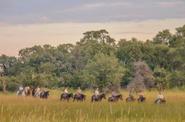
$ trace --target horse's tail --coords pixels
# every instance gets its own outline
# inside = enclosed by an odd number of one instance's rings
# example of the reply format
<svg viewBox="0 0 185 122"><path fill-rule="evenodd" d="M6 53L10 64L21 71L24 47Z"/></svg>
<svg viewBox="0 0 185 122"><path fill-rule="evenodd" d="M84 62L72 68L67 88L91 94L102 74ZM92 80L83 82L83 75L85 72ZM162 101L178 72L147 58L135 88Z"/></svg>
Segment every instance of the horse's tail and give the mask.
<svg viewBox="0 0 185 122"><path fill-rule="evenodd" d="M86 99L86 95L82 95L85 97L83 97L83 101L87 100Z"/></svg>
<svg viewBox="0 0 185 122"><path fill-rule="evenodd" d="M62 98L62 93L60 96L60 101L62 101L63 97Z"/></svg>

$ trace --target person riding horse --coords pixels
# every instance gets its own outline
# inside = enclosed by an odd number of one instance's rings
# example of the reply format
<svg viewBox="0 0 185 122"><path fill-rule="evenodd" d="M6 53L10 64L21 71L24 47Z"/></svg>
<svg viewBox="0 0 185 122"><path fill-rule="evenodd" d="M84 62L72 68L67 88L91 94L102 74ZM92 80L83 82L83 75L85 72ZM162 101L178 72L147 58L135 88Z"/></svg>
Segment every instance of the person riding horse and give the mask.
<svg viewBox="0 0 185 122"><path fill-rule="evenodd" d="M49 91L42 90L40 94L40 98L45 99L47 99L49 95Z"/></svg>
<svg viewBox="0 0 185 122"><path fill-rule="evenodd" d="M135 98L134 97L130 92L129 95L126 99L126 102L131 102L135 101Z"/></svg>
<svg viewBox="0 0 185 122"><path fill-rule="evenodd" d="M73 101L77 100L78 101L84 101L86 96L82 93L82 91L80 87L78 87L78 88L75 95L74 94Z"/></svg>
<svg viewBox="0 0 185 122"><path fill-rule="evenodd" d="M35 90L35 94L34 95L35 97L39 97L41 93L41 88L39 87L38 86Z"/></svg>
<svg viewBox="0 0 185 122"><path fill-rule="evenodd" d="M69 88L65 88L64 91L63 96L65 97L69 94L68 89Z"/></svg>
<svg viewBox="0 0 185 122"><path fill-rule="evenodd" d="M94 95L92 95L91 99L92 103L94 101L101 101L103 98L106 99L106 97L104 93L101 93L100 95L99 88L97 88L94 93Z"/></svg>
<svg viewBox="0 0 185 122"><path fill-rule="evenodd" d="M20 86L16 94L19 96L21 95L22 96L27 96L31 95L32 90L29 86L25 86L27 87Z"/></svg>
<svg viewBox="0 0 185 122"><path fill-rule="evenodd" d="M111 95L108 99L109 102L114 102L119 100L123 100L122 95L116 92L117 91L112 91L112 97Z"/></svg>
<svg viewBox="0 0 185 122"><path fill-rule="evenodd" d="M31 95L31 90L30 86L27 86L24 88L25 96L27 96Z"/></svg>
<svg viewBox="0 0 185 122"><path fill-rule="evenodd" d="M60 99L61 100L65 100L69 101L69 99L73 97L73 94L68 92L68 90L69 89L65 88L63 93L61 94Z"/></svg>
<svg viewBox="0 0 185 122"><path fill-rule="evenodd" d="M82 95L82 91L80 87L79 86L76 92L76 94L78 97Z"/></svg>
<svg viewBox="0 0 185 122"><path fill-rule="evenodd" d="M97 88L94 93L94 94L97 99L100 94L99 89L99 88Z"/></svg>
<svg viewBox="0 0 185 122"><path fill-rule="evenodd" d="M160 91L155 101L154 102L154 103L159 104L166 103L166 101L164 96Z"/></svg>
<svg viewBox="0 0 185 122"><path fill-rule="evenodd" d="M17 93L16 92L17 96L23 95L22 94L24 90L24 87L23 86L19 86Z"/></svg>

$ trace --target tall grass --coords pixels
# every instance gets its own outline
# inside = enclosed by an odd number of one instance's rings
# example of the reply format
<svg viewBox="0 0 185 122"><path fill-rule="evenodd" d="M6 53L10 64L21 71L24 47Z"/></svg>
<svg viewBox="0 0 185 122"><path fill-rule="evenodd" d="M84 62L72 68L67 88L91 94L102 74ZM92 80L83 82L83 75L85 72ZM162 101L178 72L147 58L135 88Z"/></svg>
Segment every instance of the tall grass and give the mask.
<svg viewBox="0 0 185 122"><path fill-rule="evenodd" d="M156 92L146 92L147 101L144 103L136 103L138 102L130 103L126 103L125 101L121 101L116 103L109 103L105 100L99 103L90 103L90 93L86 92L88 95L87 101L83 102L63 102L59 101L59 92L53 91L48 100L42 100L37 98L27 97L18 97L13 94L6 95L0 94L0 122L181 122L185 121L185 93L181 91L166 91L165 95L167 99L167 103L163 105L157 105L153 103L156 96ZM125 98L127 93L123 92L123 96L124 94Z"/></svg>

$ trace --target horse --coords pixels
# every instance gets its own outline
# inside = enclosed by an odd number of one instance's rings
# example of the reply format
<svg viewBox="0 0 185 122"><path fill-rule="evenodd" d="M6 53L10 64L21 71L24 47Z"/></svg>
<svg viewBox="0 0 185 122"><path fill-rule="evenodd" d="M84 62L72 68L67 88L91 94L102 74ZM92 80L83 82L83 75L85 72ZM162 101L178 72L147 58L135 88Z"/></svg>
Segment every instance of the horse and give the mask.
<svg viewBox="0 0 185 122"><path fill-rule="evenodd" d="M139 102L143 102L147 99L142 95L141 94L137 100Z"/></svg>
<svg viewBox="0 0 185 122"><path fill-rule="evenodd" d="M32 89L28 86L24 87L19 87L19 88L16 94L18 95L16 96L30 96L31 95Z"/></svg>
<svg viewBox="0 0 185 122"><path fill-rule="evenodd" d="M25 96L30 96L32 92L32 88L28 86L24 88Z"/></svg>
<svg viewBox="0 0 185 122"><path fill-rule="evenodd" d="M119 100L123 100L123 98L121 94L118 95L109 97L108 100L110 102L115 102Z"/></svg>
<svg viewBox="0 0 185 122"><path fill-rule="evenodd" d="M36 88L33 88L32 91L32 96L35 97L36 92Z"/></svg>
<svg viewBox="0 0 185 122"><path fill-rule="evenodd" d="M76 99L76 101L85 101L86 95L82 94L75 94L73 98L73 103Z"/></svg>
<svg viewBox="0 0 185 122"><path fill-rule="evenodd" d="M126 98L126 102L134 102L136 100L131 94L130 96Z"/></svg>
<svg viewBox="0 0 185 122"><path fill-rule="evenodd" d="M40 98L45 99L47 99L49 95L49 91L42 91L40 94Z"/></svg>
<svg viewBox="0 0 185 122"><path fill-rule="evenodd" d="M153 102L156 104L162 104L166 103L166 100L164 99L159 99L161 98L157 99Z"/></svg>
<svg viewBox="0 0 185 122"><path fill-rule="evenodd" d="M73 93L62 93L60 97L61 102L62 100L66 100L69 101L71 97L72 99L73 97Z"/></svg>
<svg viewBox="0 0 185 122"><path fill-rule="evenodd" d="M91 98L91 102L93 102L96 101L94 102L102 101L103 98L106 99L106 96L103 92L102 94L95 96L97 95L93 95Z"/></svg>
<svg viewBox="0 0 185 122"><path fill-rule="evenodd" d="M23 96L24 89L21 85L16 93L17 96Z"/></svg>
<svg viewBox="0 0 185 122"><path fill-rule="evenodd" d="M40 97L40 94L44 91L40 90L42 89L38 87L36 88L32 91L32 96L36 97Z"/></svg>

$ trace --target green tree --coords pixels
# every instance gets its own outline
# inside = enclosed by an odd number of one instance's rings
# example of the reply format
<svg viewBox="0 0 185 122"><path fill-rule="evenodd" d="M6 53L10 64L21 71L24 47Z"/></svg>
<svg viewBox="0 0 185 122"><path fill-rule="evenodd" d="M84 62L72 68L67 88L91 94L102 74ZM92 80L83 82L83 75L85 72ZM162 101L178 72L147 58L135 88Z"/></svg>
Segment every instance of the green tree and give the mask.
<svg viewBox="0 0 185 122"><path fill-rule="evenodd" d="M121 65L116 57L112 55L111 56L100 53L98 54L96 54L92 60L87 64L83 72L85 72L85 76L87 76L88 77L84 78L85 80L86 78L87 82L91 82L98 86L98 87L102 88L107 86L111 84L113 84L120 83L123 76L124 76L124 72L125 68Z"/></svg>
<svg viewBox="0 0 185 122"><path fill-rule="evenodd" d="M157 44L165 44L169 45L170 40L171 42L172 36L172 35L169 30L165 29L167 30L160 31L153 39L153 42Z"/></svg>

